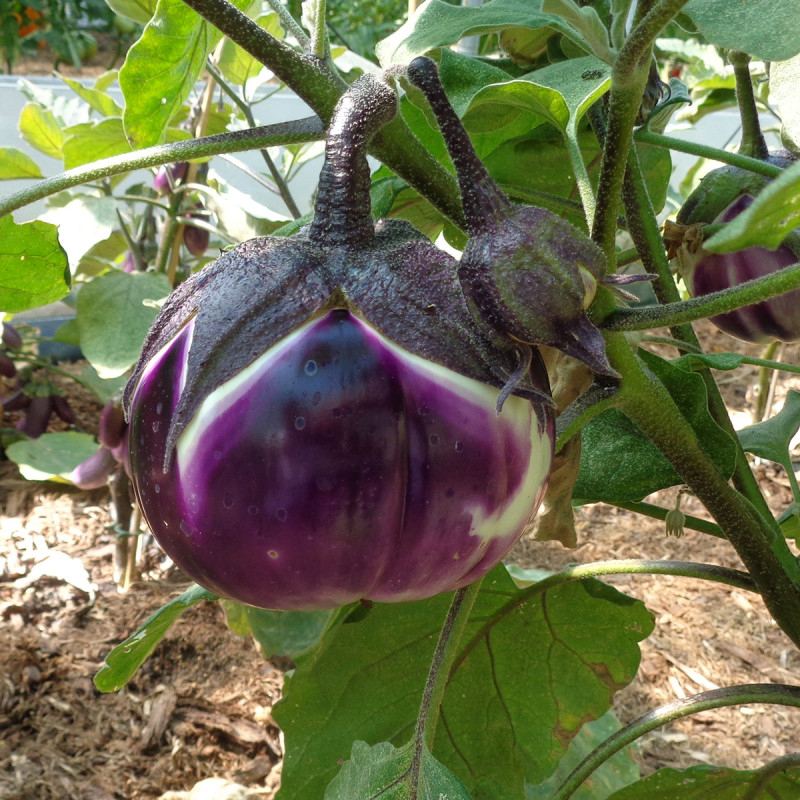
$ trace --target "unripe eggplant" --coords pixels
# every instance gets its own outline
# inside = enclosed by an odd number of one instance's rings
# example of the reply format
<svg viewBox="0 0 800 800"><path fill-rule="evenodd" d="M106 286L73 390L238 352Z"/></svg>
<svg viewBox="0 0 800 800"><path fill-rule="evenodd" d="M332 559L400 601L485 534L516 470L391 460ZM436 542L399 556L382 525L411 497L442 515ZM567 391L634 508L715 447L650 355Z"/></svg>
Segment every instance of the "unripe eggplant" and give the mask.
<svg viewBox="0 0 800 800"><path fill-rule="evenodd" d="M30 404L31 397L22 389L18 389L2 400L2 406L4 411L17 411L26 409Z"/></svg>
<svg viewBox="0 0 800 800"><path fill-rule="evenodd" d="M107 484L108 478L118 465L118 461L107 447L101 446L96 453L74 468L69 477L73 484L80 489L89 490L100 488Z"/></svg>
<svg viewBox="0 0 800 800"><path fill-rule="evenodd" d="M14 377L17 373L16 367L12 359L4 352L0 351L0 376L8 378Z"/></svg>
<svg viewBox="0 0 800 800"><path fill-rule="evenodd" d="M127 426L123 409L120 402L112 399L107 402L101 412L99 423L98 438L101 444L111 450L119 446L122 442Z"/></svg>
<svg viewBox="0 0 800 800"><path fill-rule="evenodd" d="M55 394L52 397L53 409L57 416L63 421L70 425L74 425L76 422L76 418L73 410L67 399L61 395Z"/></svg>
<svg viewBox="0 0 800 800"><path fill-rule="evenodd" d="M478 157L440 82L435 63L430 58L421 57L413 60L407 69L408 80L423 92L436 118L455 168L461 192L469 239L459 266L459 278L475 312L500 333L520 342L548 345L584 362L597 374L614 378L619 377L607 361L603 336L586 315L604 267L604 258L599 248L574 226L546 209L512 204L499 188Z"/></svg>
<svg viewBox="0 0 800 800"><path fill-rule="evenodd" d="M30 403L28 404L25 417L17 424L17 429L24 433L31 438L38 438L46 431L50 417L53 411L53 398L49 395L38 395L31 398Z"/></svg>
<svg viewBox="0 0 800 800"><path fill-rule="evenodd" d="M202 256L208 248L210 239L210 235L208 230L186 223L183 230L183 242L191 254L197 257ZM194 217L206 221L209 213L203 210L202 204L197 204L194 211L190 212L187 216L190 218Z"/></svg>
<svg viewBox="0 0 800 800"><path fill-rule="evenodd" d="M159 195L171 194L175 187L182 182L186 175L188 168L188 162L176 162L169 164L160 166L157 171L154 180L154 188Z"/></svg>
<svg viewBox="0 0 800 800"><path fill-rule="evenodd" d="M396 95L384 81L365 75L342 97L331 122L313 222L291 238L263 237L237 246L179 286L158 315L125 393L133 484L150 529L178 566L210 591L240 602L275 609L327 609L364 598L389 602L421 599L466 585L489 571L511 548L538 507L552 463L554 427L547 380L538 350L502 341L471 314L457 280L457 263L403 220L372 222L366 143L396 112Z"/></svg>
<svg viewBox="0 0 800 800"><path fill-rule="evenodd" d="M675 248L681 274L691 295L700 296L734 287L744 282L767 275L800 261L800 257L786 241L775 250L753 246L733 253L717 254L705 250L699 237L688 237ZM677 216L679 236L708 223L717 224L729 222L743 212L754 201L751 193L756 193L767 184L768 179L731 167L725 167L708 174L688 199ZM800 340L800 288L755 304L709 318L722 331L738 339L752 343L764 343L774 340L789 342ZM769 160L783 167L790 165L794 158L787 154L773 154Z"/></svg>
<svg viewBox="0 0 800 800"><path fill-rule="evenodd" d="M2 343L5 348L12 350L17 350L21 349L23 344L21 336L18 330L11 324L4 322L2 324Z"/></svg>

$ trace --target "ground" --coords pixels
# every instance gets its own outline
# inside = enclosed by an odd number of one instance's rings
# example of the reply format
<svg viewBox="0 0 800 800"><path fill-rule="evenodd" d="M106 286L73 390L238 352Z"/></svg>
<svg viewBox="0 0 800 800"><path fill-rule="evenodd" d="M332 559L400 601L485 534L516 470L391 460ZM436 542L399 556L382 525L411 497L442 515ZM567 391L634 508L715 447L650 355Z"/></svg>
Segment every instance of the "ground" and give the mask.
<svg viewBox="0 0 800 800"><path fill-rule="evenodd" d="M174 569L166 569L155 545L147 550L143 577L126 592L119 592L112 578L113 541L105 491L81 492L49 484L24 481L7 461L0 468L0 796L8 800L45 800L50 798L155 800L168 790L186 790L212 775L249 786L255 797L271 798L279 782L282 740L269 712L279 697L285 664L265 661L250 642L227 630L219 605L204 603L185 613L134 680L117 694L100 695L91 680L110 649L135 629L147 615L184 589L188 582ZM625 577L608 579L619 588L644 601L657 618L656 632L642 644L642 663L636 680L617 695L615 707L623 722L673 699L707 689L740 683L794 682L800 666L800 654L771 620L758 596L725 586L677 577ZM699 762L753 768L783 754L800 750L800 711L757 705L698 714L646 736L636 754L646 774L661 766L685 767ZM681 559L741 567L726 542L690 530L680 539L665 536L663 523L599 504L578 510L579 546L574 550L524 539L509 560L553 571L569 563L618 558ZM755 370L741 369L724 386L726 400L738 419L746 421ZM785 507L790 497L787 478L769 463L756 466L759 479L775 508ZM99 406L71 388L79 428L93 432ZM706 332L714 350L730 346L730 339ZM651 500L670 506L677 489L670 489ZM698 502L688 497L683 510L702 516ZM783 356L798 364L800 345L793 345ZM776 409L791 382L783 379L776 393Z"/></svg>

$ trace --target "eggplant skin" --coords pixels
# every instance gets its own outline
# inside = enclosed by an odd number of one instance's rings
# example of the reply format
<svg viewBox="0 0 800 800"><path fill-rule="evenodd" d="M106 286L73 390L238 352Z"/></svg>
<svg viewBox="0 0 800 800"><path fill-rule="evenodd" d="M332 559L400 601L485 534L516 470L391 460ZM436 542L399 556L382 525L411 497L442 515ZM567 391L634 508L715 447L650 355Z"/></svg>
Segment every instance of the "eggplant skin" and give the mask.
<svg viewBox="0 0 800 800"><path fill-rule="evenodd" d="M508 553L539 506L553 459L554 425L552 410L525 397L510 395L499 415L496 411L497 389L413 354L386 338L351 309L333 308L311 317L206 396L178 436L172 456L168 459L170 422L185 386L195 318L190 318L146 363L133 388L129 405L131 474L147 522L165 551L186 574L211 591L238 602L271 609L304 610L333 608L362 599L387 602L419 600L464 586L488 572Z"/></svg>
<svg viewBox="0 0 800 800"><path fill-rule="evenodd" d="M742 341L753 343L766 343L772 340L791 342L800 340L800 289L796 289L770 299L710 318L712 323L722 331ZM770 274L784 267L797 263L800 259L785 245L773 251L757 246L729 254L706 253L693 271L690 291L696 297L729 288L750 280Z"/></svg>

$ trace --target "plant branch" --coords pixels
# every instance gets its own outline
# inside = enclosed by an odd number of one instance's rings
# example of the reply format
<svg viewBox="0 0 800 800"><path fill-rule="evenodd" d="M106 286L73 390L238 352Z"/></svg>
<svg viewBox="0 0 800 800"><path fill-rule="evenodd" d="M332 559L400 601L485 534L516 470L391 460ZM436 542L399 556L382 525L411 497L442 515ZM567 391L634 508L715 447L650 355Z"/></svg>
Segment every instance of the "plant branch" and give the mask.
<svg viewBox="0 0 800 800"><path fill-rule="evenodd" d="M300 24L295 20L281 0L267 0L267 4L277 15L284 31L294 36L298 43L303 49L308 50L310 46L310 39Z"/></svg>
<svg viewBox="0 0 800 800"><path fill-rule="evenodd" d="M668 723L686 716L723 707L755 703L774 704L800 708L800 687L780 684L748 684L717 689L697 694L666 704L639 717L605 740L586 757L565 780L553 796L552 800L567 800L584 784L591 774L616 753L642 736Z"/></svg>
<svg viewBox="0 0 800 800"><path fill-rule="evenodd" d="M779 177L783 170L779 167L770 163L746 156L695 142L691 142L651 131L645 127L641 127L634 135L635 141L681 152L717 161L771 178Z"/></svg>
<svg viewBox="0 0 800 800"><path fill-rule="evenodd" d="M343 79L333 73L325 62L312 56L299 53L287 44L274 38L225 0L183 0L187 4L269 69L316 112L325 124L329 122L336 104L347 87ZM368 151L389 167L427 198L444 214L461 227L465 224L455 178L435 159L413 134L399 115L373 137Z"/></svg>
<svg viewBox="0 0 800 800"><path fill-rule="evenodd" d="M777 758L763 766L758 772L758 777L756 777L753 783L741 797L740 800L757 800L757 798L762 797L764 791L775 777L780 774L791 768L796 768L800 767L800 754L796 753L791 753Z"/></svg>
<svg viewBox="0 0 800 800"><path fill-rule="evenodd" d="M631 309L620 307L598 324L600 328L607 331L623 331L644 330L662 327L670 327L727 312L762 301L800 287L800 263L780 269L769 275L750 280L728 289L668 304Z"/></svg>
<svg viewBox="0 0 800 800"><path fill-rule="evenodd" d="M231 132L190 140L161 145L96 161L88 165L74 168L51 178L44 179L31 186L0 199L0 216L69 188L138 169L158 166L172 162L206 158L224 153L244 151L262 147L317 141L324 139L324 131L321 120L315 116L294 121L264 126L255 129Z"/></svg>
<svg viewBox="0 0 800 800"><path fill-rule="evenodd" d="M762 133L753 89L752 78L750 72L750 55L744 52L731 50L728 54L728 58L734 69L736 88L736 94L742 126L742 133L739 150L739 154L758 159L766 159L769 154L766 142Z"/></svg>

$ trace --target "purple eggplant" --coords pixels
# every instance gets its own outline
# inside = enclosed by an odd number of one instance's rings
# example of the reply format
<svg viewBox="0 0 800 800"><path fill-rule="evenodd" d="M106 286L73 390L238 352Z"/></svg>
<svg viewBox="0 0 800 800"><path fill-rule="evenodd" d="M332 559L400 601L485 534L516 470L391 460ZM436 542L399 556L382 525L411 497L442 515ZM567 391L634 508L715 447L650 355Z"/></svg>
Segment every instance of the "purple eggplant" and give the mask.
<svg viewBox="0 0 800 800"><path fill-rule="evenodd" d="M85 490L97 489L106 486L109 477L118 464L117 460L108 448L101 446L98 451L80 464L73 470L69 477L76 487Z"/></svg>
<svg viewBox="0 0 800 800"><path fill-rule="evenodd" d="M53 412L53 398L49 395L38 395L31 398L30 402L27 407L25 417L17 424L17 429L24 433L31 438L38 438L46 431L50 417Z"/></svg>
<svg viewBox="0 0 800 800"><path fill-rule="evenodd" d="M697 230L705 225L729 222L740 214L753 202L754 196L768 184L769 178L726 165L708 173L688 198L677 215L673 253L677 256L682 276L691 295L700 296L730 288L746 281L767 275L798 262L800 258L787 241L775 250L753 247L729 254L715 254L703 249ZM711 318L711 322L724 332L738 339L753 343L765 343L775 339L788 342L800 340L800 289ZM769 154L768 162L785 169L795 163L795 157L785 151Z"/></svg>
<svg viewBox="0 0 800 800"><path fill-rule="evenodd" d="M112 450L117 447L122 443L127 426L123 409L119 401L115 400L110 400L106 404L101 412L99 423L98 439L102 445Z"/></svg>
<svg viewBox="0 0 800 800"><path fill-rule="evenodd" d="M187 223L184 227L183 232L183 240L184 244L190 253L196 257L202 256L208 248L210 239L210 234L208 230ZM208 217L208 212L203 209L202 204L198 204L187 216L207 221Z"/></svg>
<svg viewBox="0 0 800 800"><path fill-rule="evenodd" d="M458 283L456 262L402 220L372 222L366 141L397 112L394 92L382 80L365 75L344 95L331 122L313 223L291 238L265 237L238 245L178 287L158 315L125 393L133 486L149 526L170 557L194 580L221 596L255 606L277 609L325 609L364 599L386 602L416 600L464 586L488 572L511 548L538 509L553 459L554 422L546 373L537 349L499 339L472 314Z"/></svg>
<svg viewBox="0 0 800 800"><path fill-rule="evenodd" d="M63 421L70 425L74 425L76 422L76 418L73 410L67 399L61 395L55 394L52 395L53 409L57 416Z"/></svg>
<svg viewBox="0 0 800 800"><path fill-rule="evenodd" d="M17 373L16 367L12 359L4 352L0 351L0 376L8 378L13 378Z"/></svg>
<svg viewBox="0 0 800 800"><path fill-rule="evenodd" d="M17 350L21 349L23 344L21 336L18 330L9 323L3 322L2 325L2 343L4 347L13 350Z"/></svg>
<svg viewBox="0 0 800 800"><path fill-rule="evenodd" d="M158 168L154 180L154 188L158 194L171 194L175 187L183 181L188 169L188 162L175 162L170 164L164 165Z"/></svg>

